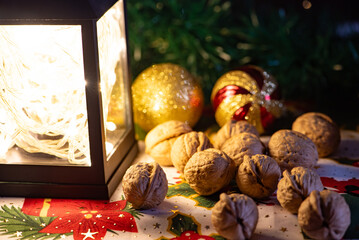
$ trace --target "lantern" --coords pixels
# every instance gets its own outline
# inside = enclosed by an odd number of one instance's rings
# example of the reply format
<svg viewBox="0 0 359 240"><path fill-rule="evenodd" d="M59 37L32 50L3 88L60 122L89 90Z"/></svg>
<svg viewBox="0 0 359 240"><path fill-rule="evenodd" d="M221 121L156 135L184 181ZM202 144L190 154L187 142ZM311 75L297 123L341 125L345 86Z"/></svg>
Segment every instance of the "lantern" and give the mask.
<svg viewBox="0 0 359 240"><path fill-rule="evenodd" d="M85 198L102 199L109 198L117 186L126 170L137 153L137 144L134 137L134 127L133 123L125 23L125 6L123 0L77 0L32 0L0 0L0 196L44 197L59 198Z"/></svg>

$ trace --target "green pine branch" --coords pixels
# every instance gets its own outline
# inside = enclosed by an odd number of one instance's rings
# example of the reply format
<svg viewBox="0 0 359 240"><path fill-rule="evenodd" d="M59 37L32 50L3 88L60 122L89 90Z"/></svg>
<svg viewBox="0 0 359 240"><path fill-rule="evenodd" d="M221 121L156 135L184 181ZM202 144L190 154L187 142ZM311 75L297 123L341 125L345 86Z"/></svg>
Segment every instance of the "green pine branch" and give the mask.
<svg viewBox="0 0 359 240"><path fill-rule="evenodd" d="M128 212L129 213L133 216L139 220L140 220L140 215L142 218L143 214L142 213L132 207L132 204L126 200L126 205L124 209L122 211ZM122 195L121 200L125 200L125 197L123 196Z"/></svg>
<svg viewBox="0 0 359 240"><path fill-rule="evenodd" d="M202 84L205 93L209 97L211 89L215 79L219 78L224 70L229 70L228 62L230 62L236 48L236 43L235 39L231 37L235 31L233 26L227 24L230 19L230 9L231 5L230 1L211 0L185 1L166 0L148 1L138 1L128 1L129 31L129 35L131 55L131 64L133 76L136 76L146 68L153 64L167 62L171 62L183 66L194 75Z"/></svg>
<svg viewBox="0 0 359 240"><path fill-rule="evenodd" d="M0 214L0 235L10 235L15 238L23 240L32 239L60 239L62 235L72 235L72 233L61 234L39 233L39 231L52 222L56 217L44 217L27 215L21 211L21 208L17 208L13 206L10 208L5 205L1 207Z"/></svg>

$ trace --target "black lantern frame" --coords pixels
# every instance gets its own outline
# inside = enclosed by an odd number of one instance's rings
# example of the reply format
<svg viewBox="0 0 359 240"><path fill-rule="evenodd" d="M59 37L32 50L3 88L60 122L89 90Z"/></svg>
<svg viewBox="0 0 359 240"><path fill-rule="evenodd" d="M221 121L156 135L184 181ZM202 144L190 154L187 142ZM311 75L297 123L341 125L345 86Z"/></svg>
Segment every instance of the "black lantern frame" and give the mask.
<svg viewBox="0 0 359 240"><path fill-rule="evenodd" d="M96 23L118 0L50 0L35 0L31 1L25 0L0 0L0 25L81 25L84 74L87 84L85 88L89 137L89 143L91 166L74 166L68 165L64 166L21 164L0 164L0 196L36 197L108 199L116 189L123 175L137 154L138 149L133 126L131 88L129 69L124 69L128 74L128 78L123 80L123 84L126 94L125 98L126 106L126 120L130 122L130 126L122 137L112 154L108 157L105 150L105 132L103 118L103 107L101 103L99 63L99 54ZM124 2L123 10L127 9Z"/></svg>

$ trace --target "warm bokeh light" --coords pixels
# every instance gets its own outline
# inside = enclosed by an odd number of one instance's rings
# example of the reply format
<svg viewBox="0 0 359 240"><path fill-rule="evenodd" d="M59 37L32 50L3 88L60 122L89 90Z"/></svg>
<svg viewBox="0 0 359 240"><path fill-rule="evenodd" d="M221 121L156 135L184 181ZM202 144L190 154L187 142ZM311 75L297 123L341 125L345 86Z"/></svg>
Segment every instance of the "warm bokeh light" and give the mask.
<svg viewBox="0 0 359 240"><path fill-rule="evenodd" d="M309 9L312 7L312 3L308 0L304 0L302 3L303 8L308 10Z"/></svg>

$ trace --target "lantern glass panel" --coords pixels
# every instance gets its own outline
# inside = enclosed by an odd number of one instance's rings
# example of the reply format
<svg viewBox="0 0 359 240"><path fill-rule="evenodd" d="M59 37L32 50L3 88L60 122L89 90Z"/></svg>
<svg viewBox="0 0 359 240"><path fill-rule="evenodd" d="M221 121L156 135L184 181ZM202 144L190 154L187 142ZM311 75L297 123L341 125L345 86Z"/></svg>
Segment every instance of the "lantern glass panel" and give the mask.
<svg viewBox="0 0 359 240"><path fill-rule="evenodd" d="M124 20L124 13L122 1L118 1L115 5L106 12L97 22L97 29L99 56L100 78L104 127L105 129L105 144L107 159L109 159L113 151L121 141L126 132L130 129L131 125L128 117L126 117L126 109L128 112L131 108L126 101L128 98L124 79L128 78L127 54L126 49L126 40Z"/></svg>
<svg viewBox="0 0 359 240"><path fill-rule="evenodd" d="M85 91L86 82L84 76L84 70L81 29L81 25L1 25L0 30L0 141L0 162L14 164L49 165L57 165L64 166L69 165L90 166L89 137Z"/></svg>

